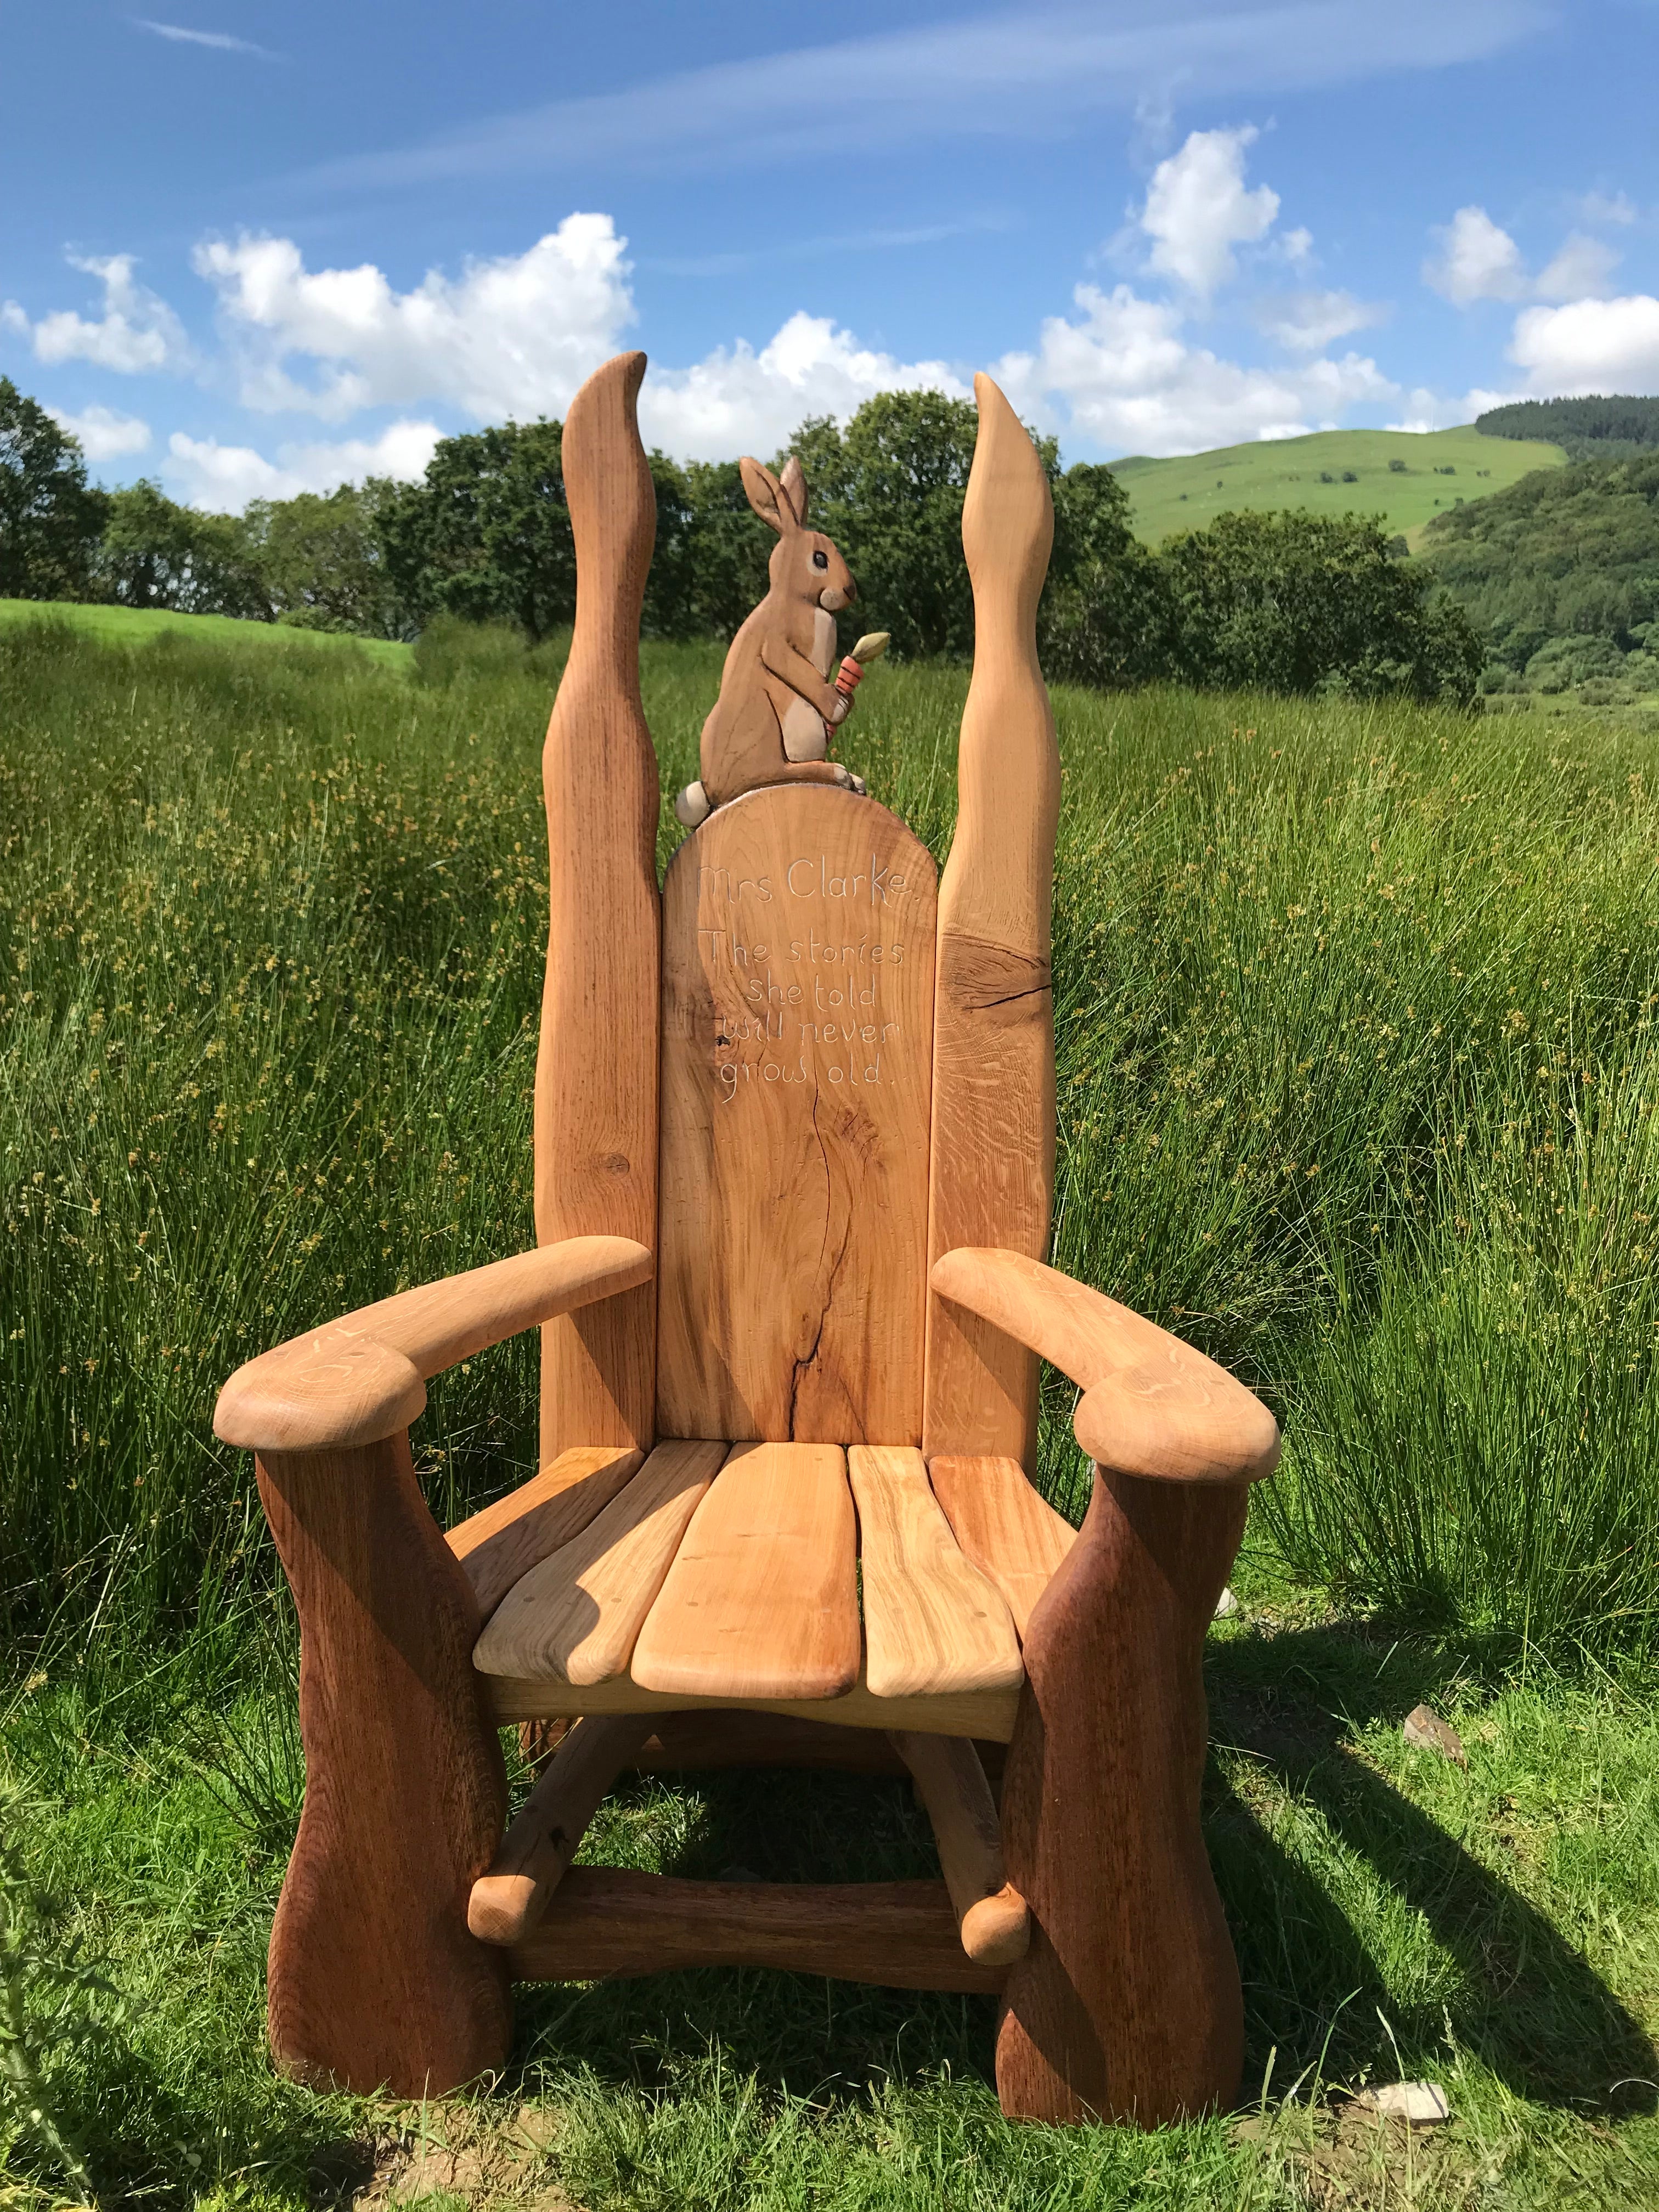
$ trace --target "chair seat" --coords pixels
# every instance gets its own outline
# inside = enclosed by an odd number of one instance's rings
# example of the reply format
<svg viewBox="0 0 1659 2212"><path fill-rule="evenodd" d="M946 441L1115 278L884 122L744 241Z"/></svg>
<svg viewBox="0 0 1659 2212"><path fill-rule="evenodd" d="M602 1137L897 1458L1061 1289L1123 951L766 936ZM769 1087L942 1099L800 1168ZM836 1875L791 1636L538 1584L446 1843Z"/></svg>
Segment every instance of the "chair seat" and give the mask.
<svg viewBox="0 0 1659 2212"><path fill-rule="evenodd" d="M1009 1460L939 1461L939 1496L921 1453L912 1448L684 1441L661 1443L642 1462L617 1451L569 1453L517 1496L451 1533L489 1618L474 1649L474 1666L491 1680L501 1718L709 1704L809 1708L856 1726L929 1726L1006 1736L1023 1675L1019 1636L1032 1602L1074 1535ZM537 1559L502 1590L505 1571Z"/></svg>

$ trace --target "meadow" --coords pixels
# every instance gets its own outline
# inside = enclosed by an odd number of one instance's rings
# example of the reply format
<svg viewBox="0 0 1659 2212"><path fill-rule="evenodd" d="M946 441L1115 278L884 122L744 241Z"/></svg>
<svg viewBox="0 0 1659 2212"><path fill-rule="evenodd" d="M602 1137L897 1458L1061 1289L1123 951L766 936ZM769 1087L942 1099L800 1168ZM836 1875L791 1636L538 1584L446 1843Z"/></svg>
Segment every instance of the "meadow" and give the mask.
<svg viewBox="0 0 1659 2212"><path fill-rule="evenodd" d="M108 604L64 602L53 605L51 622L100 642L138 647L167 635L235 647L327 646L335 641L331 636L288 624ZM386 666L406 669L410 662L409 646L375 637L355 640L362 651ZM42 617L40 601L0 598L0 628L38 624Z"/></svg>
<svg viewBox="0 0 1659 2212"><path fill-rule="evenodd" d="M1113 471L1129 495L1133 527L1144 542L1155 546L1176 532L1204 527L1224 512L1306 508L1332 517L1352 513L1380 516L1387 532L1403 534L1416 551L1425 524L1459 501L1477 501L1539 468L1565 466L1565 452L1553 444L1488 436L1465 426L1427 434L1372 430L1327 431L1166 459L1135 458L1113 462Z"/></svg>
<svg viewBox="0 0 1659 2212"><path fill-rule="evenodd" d="M325 2202L724 2208L1659 2204L1659 1725L1653 1709L1659 1579L1655 1004L1659 1001L1659 744L1642 723L1153 692L1055 698L1066 779L1056 899L1060 1263L1225 1358L1274 1403L1288 1437L1284 1470L1256 1495L1234 1616L1212 1635L1207 1832L1247 1982L1249 2114L1146 2136L1007 2128L988 2086L989 2005L745 1973L526 1995L512 2077L492 2096L424 2111L310 2094L272 2077L262 2053L263 1948L300 1796L291 1620L243 1457L210 1435L218 1382L249 1352L392 1289L515 1250L530 1240L530 1090L546 908L537 758L562 648L447 629L396 665L345 641L298 639L283 653L179 629L138 647L48 620L0 627L0 2201L286 2208ZM681 1871L851 1878L927 1871L930 1847L905 1790L877 1781L736 1775L629 1784L588 1839L592 1856ZM533 1350L516 1342L443 1378L416 1439L428 1498L447 1521L522 1480L534 1454ZM939 853L948 847L963 671L880 668L865 686L841 752ZM689 777L720 651L647 647L643 686L667 795ZM1362 2123L1340 2092L1402 2074L1445 2081L1457 2118L1425 2141ZM1049 1380L1040 1479L1073 1517L1085 1500L1066 1389ZM1402 1744L1400 1718L1425 1697L1462 1732L1467 1769Z"/></svg>

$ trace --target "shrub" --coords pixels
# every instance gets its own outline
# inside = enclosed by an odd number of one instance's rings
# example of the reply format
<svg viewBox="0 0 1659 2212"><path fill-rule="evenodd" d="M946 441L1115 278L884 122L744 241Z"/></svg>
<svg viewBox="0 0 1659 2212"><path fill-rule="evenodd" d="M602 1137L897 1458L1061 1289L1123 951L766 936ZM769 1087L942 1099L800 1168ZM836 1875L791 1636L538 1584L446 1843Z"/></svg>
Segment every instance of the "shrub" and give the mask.
<svg viewBox="0 0 1659 2212"><path fill-rule="evenodd" d="M1338 688L1364 697L1395 694L1467 703L1474 696L1484 654L1462 609L1435 592L1433 579L1417 565L1392 558L1388 538L1373 521L1285 513L1222 515L1206 530L1176 538L1165 549L1164 562L1173 588L1176 664L1186 679L1212 688L1258 687L1290 693Z"/></svg>
<svg viewBox="0 0 1659 2212"><path fill-rule="evenodd" d="M1594 635L1570 635L1550 639L1534 653L1525 665L1525 681L1530 687L1547 694L1559 694L1595 678L1617 678L1623 671L1624 657L1609 640Z"/></svg>

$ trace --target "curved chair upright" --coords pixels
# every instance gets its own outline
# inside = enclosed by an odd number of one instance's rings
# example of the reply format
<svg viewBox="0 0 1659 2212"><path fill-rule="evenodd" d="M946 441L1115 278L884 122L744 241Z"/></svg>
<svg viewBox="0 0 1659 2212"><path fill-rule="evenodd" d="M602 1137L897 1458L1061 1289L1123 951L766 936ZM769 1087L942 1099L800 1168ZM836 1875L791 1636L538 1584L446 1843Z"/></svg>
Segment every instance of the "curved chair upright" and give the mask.
<svg viewBox="0 0 1659 2212"><path fill-rule="evenodd" d="M436 2094L506 2062L512 1984L738 1963L1000 1997L997 2085L1011 2116L1158 2123L1233 2100L1243 2061L1239 1978L1200 1832L1203 1638L1242 1534L1248 1485L1276 1462L1274 1422L1237 1381L1167 1333L1046 1266L1055 1143L1049 913L1060 769L1034 632L1053 520L1039 455L995 385L977 380L980 428L963 524L977 621L954 842L943 874L902 820L844 783L780 778L717 805L656 882L659 776L640 702L637 636L655 509L634 411L644 356L606 363L571 405L562 453L579 566L576 630L544 752L552 906L534 1115L537 1249L363 1309L251 1362L223 1389L217 1433L257 1452L259 1491L300 1611L307 1799L270 1946L270 2036L279 2064L315 2081ZM943 1880L862 1885L720 1884L569 1865L589 1819L624 1767L673 1755L908 1768L935 1828ZM515 1494L443 1535L422 1502L407 1438L434 1373L530 1327L542 1328L541 1472ZM1076 1534L1031 1486L1040 1358L1080 1386L1075 1434L1096 1468L1092 1504ZM498 1727L574 1721L510 1829ZM999 1811L977 1746L1007 1746Z"/></svg>

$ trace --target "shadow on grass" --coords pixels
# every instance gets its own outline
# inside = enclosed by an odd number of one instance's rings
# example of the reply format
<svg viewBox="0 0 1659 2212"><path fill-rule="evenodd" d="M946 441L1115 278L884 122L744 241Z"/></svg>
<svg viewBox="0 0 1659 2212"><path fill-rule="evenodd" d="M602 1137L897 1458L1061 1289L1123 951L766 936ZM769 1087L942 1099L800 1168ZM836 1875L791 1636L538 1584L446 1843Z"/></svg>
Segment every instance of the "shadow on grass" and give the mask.
<svg viewBox="0 0 1659 2212"><path fill-rule="evenodd" d="M1538 2103L1623 2115L1655 2110L1659 2054L1633 2015L1547 1917L1375 1771L1356 1751L1348 1725L1400 1719L1418 1703L1443 1693L1460 1668L1457 1657L1335 1626L1291 1632L1226 1645L1214 1654L1210 1682L1212 1741L1247 1753L1266 1790L1231 1786L1212 1764L1206 1792L1206 1832L1243 1974L1255 2082L1275 2047L1277 2083L1321 2061L1339 2079L1368 2065L1392 2075L1398 2063L1383 2013L1402 2052L1444 2051L1448 2033L1518 2094ZM1357 1925L1316 1870L1274 1839L1254 1797L1282 1803L1284 1792L1321 1816L1330 1834L1320 1854L1328 1869L1339 1851L1364 1864L1384 1893L1369 1925ZM1419 1914L1449 1965L1431 1995L1414 2000L1391 1988L1383 1950L1404 1917Z"/></svg>
<svg viewBox="0 0 1659 2212"><path fill-rule="evenodd" d="M709 1969L592 1985L521 1987L515 1990L520 2060L532 2072L538 2061L586 2064L603 2080L654 2088L715 2053L730 2073L819 2101L859 2100L890 2081L915 2081L945 2071L990 2080L995 2013L990 1998L889 1990L755 1969ZM653 1859L663 1872L695 1878L775 1881L878 1881L938 1876L931 1837L906 1781L781 1770L736 1770L686 1777L700 1814L680 1848ZM642 1777L620 1785L621 1803L646 1820L667 1784Z"/></svg>
<svg viewBox="0 0 1659 2212"><path fill-rule="evenodd" d="M1248 1754L1263 1787L1231 1784L1212 1759L1206 1791L1206 1832L1244 1978L1248 2021L1247 2095L1260 2085L1272 2052L1276 2090L1321 2062L1328 2079L1446 2059L1446 2035L1530 2101L1608 2115L1653 2111L1659 2056L1633 2016L1547 1918L1357 1755L1348 1727L1402 1714L1444 1690L1458 1661L1340 1627L1286 1632L1218 1647L1209 1669L1214 1740ZM874 2086L949 2072L990 2082L995 2007L986 1998L896 1992L750 1970L675 1974L581 1989L550 1987L519 1991L521 2067L574 2061L610 2081L655 2087L714 2051L734 2075L830 2101L863 2099ZM663 1869L689 1875L777 1881L895 1879L936 1873L930 1839L906 1784L854 1778L741 1771L693 1778L702 1816ZM1327 1830L1304 1859L1271 1832L1287 1795L1321 1816ZM1335 1891L1369 1888L1368 1909L1352 1917ZM659 1784L641 1779L626 1794L643 1814ZM1413 1921L1419 1913L1445 1957L1433 1961ZM1390 1974L1390 1937L1410 1955Z"/></svg>

